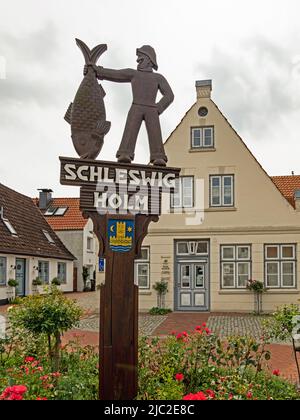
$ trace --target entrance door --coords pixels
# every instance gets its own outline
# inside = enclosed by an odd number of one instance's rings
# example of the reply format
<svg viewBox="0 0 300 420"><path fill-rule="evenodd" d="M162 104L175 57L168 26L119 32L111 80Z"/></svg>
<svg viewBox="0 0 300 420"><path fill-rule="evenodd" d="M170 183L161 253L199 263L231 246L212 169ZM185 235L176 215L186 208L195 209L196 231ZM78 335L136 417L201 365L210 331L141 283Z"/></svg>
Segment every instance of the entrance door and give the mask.
<svg viewBox="0 0 300 420"><path fill-rule="evenodd" d="M18 286L16 288L16 295L19 296L25 296L25 292L26 274L26 260L24 259L16 259L16 281L18 282Z"/></svg>
<svg viewBox="0 0 300 420"><path fill-rule="evenodd" d="M209 311L209 298L208 275L208 262L183 262L178 263L177 286L177 310L186 311Z"/></svg>

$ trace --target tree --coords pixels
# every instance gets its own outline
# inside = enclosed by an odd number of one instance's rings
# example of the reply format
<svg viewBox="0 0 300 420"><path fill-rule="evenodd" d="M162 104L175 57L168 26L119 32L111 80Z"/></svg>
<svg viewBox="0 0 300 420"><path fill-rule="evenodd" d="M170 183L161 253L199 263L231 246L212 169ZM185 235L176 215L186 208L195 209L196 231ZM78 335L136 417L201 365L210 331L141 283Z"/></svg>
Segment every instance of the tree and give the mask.
<svg viewBox="0 0 300 420"><path fill-rule="evenodd" d="M11 323L20 327L37 336L43 335L47 337L48 343L48 355L54 372L59 371L60 363L60 358L61 338L62 334L77 325L82 314L81 308L73 301L65 297L55 286L51 286L45 295L40 295L30 296L24 299L21 305L14 307L9 313L9 319Z"/></svg>

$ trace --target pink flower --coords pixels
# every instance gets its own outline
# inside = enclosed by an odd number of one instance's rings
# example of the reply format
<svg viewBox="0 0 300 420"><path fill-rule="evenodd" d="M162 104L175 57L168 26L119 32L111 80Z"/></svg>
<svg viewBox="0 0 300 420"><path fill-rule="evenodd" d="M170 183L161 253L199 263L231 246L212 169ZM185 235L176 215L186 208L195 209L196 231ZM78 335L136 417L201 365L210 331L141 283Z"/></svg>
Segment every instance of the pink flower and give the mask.
<svg viewBox="0 0 300 420"><path fill-rule="evenodd" d="M275 370L273 371L273 375L278 377L279 375L280 377L280 370L276 369L278 370Z"/></svg>
<svg viewBox="0 0 300 420"><path fill-rule="evenodd" d="M208 326L207 325L205 322L202 324L202 328L203 326L204 328Z"/></svg>
<svg viewBox="0 0 300 420"><path fill-rule="evenodd" d="M182 334L178 334L176 337L177 340L179 340L183 338Z"/></svg>
<svg viewBox="0 0 300 420"><path fill-rule="evenodd" d="M248 400L249 399L252 399L253 397L253 396L252 392L248 392L246 396Z"/></svg>
<svg viewBox="0 0 300 420"><path fill-rule="evenodd" d="M47 401L48 399L44 397L37 397L37 399L35 400L40 401Z"/></svg>
<svg viewBox="0 0 300 420"><path fill-rule="evenodd" d="M184 375L181 373L177 373L175 376L176 381L181 382L184 380Z"/></svg>
<svg viewBox="0 0 300 420"><path fill-rule="evenodd" d="M210 335L212 333L210 329L206 328L204 329L207 335Z"/></svg>
<svg viewBox="0 0 300 420"><path fill-rule="evenodd" d="M53 373L52 372L52 377L56 377L57 378L61 377L61 373L57 372Z"/></svg>

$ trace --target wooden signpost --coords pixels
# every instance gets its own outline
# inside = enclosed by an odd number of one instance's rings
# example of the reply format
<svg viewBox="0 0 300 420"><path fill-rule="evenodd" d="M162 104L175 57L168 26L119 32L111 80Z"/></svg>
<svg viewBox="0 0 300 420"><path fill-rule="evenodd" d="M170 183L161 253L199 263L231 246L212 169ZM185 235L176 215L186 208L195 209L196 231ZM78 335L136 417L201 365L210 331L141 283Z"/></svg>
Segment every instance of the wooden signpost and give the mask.
<svg viewBox="0 0 300 420"><path fill-rule="evenodd" d="M85 218L89 218L93 221L95 234L99 241L99 258L106 258L105 284L101 286L100 317L100 400L122 400L133 399L137 396L138 334L138 286L134 284L134 265L135 259L140 258L142 243L148 232L148 228L151 222L158 222L161 209L162 193L171 193L175 187L175 181L179 176L180 170L175 168L165 168L143 165L129 165L112 162L92 161L61 157L61 184L66 185L80 186L80 208Z"/></svg>
<svg viewBox="0 0 300 420"><path fill-rule="evenodd" d="M100 313L100 400L128 400L136 398L138 381L138 287L134 282L134 261L141 257L141 248L151 222L158 222L162 209L162 193L171 194L175 189L175 182L179 177L180 169L166 167L167 159L162 140L159 117L175 98L166 78L152 70L158 69L155 51L151 46L145 45L137 49L137 69L115 70L96 66L96 62L107 49L106 44L100 44L91 51L83 41L75 40L85 57L84 78L73 101L69 107L64 119L71 125L72 141L80 159L61 157L61 185L80 186L80 208L84 217L93 221L94 232L99 241L99 257L106 259L105 284L101 286ZM110 122L106 121L106 115L104 103L105 92L96 79L132 83L133 103L128 115L123 137L117 154L118 162L108 162L95 160L101 151L105 136L110 128ZM138 134L143 120L146 125L151 155L150 160L153 165L140 165L132 164ZM156 104L156 97L159 90L162 96Z"/></svg>

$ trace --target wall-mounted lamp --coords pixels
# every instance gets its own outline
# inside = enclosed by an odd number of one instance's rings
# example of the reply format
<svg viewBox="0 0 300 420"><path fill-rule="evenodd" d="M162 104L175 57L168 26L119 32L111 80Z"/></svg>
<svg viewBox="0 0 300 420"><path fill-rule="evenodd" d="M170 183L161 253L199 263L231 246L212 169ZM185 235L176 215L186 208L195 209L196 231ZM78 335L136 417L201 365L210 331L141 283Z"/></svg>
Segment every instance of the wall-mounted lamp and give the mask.
<svg viewBox="0 0 300 420"><path fill-rule="evenodd" d="M12 265L10 266L11 270L16 270L16 266L14 265Z"/></svg>
<svg viewBox="0 0 300 420"><path fill-rule="evenodd" d="M38 266L37 266L33 266L33 270L37 270L38 272L39 268Z"/></svg>

